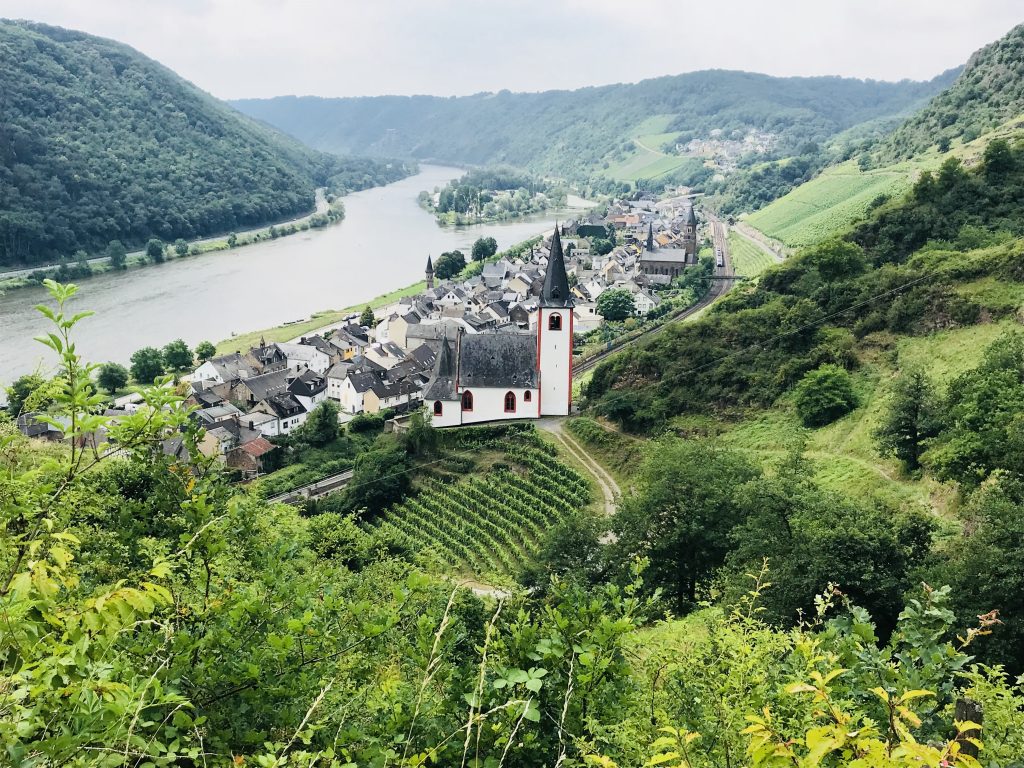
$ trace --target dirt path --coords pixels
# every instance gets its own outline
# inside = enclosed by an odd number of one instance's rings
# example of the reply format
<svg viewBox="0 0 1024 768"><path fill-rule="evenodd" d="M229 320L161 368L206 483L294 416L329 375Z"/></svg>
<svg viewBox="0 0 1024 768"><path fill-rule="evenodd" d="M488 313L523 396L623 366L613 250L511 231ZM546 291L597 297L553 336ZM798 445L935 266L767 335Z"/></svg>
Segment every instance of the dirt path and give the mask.
<svg viewBox="0 0 1024 768"><path fill-rule="evenodd" d="M611 475L587 453L585 449L569 434L563 431L561 419L542 419L539 426L553 435L571 456L575 458L591 475L597 483L603 495L605 515L610 516L615 514L617 507L617 500L621 493L621 489Z"/></svg>

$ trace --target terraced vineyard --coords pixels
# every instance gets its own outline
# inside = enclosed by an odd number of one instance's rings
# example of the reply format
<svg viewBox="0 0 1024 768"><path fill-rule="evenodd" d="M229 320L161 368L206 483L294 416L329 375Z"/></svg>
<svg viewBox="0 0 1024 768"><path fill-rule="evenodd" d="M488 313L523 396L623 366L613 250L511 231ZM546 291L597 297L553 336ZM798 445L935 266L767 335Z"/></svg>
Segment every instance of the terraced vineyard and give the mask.
<svg viewBox="0 0 1024 768"><path fill-rule="evenodd" d="M381 531L412 549L436 555L456 568L475 574L516 573L531 557L543 532L563 518L568 512L586 505L591 500L591 489L586 479L573 469L559 462L545 444L516 438L499 441L494 447L500 448L514 469L505 467L494 469L480 477L470 477L454 483L435 481L417 495L390 509L375 523Z"/></svg>
<svg viewBox="0 0 1024 768"><path fill-rule="evenodd" d="M791 247L801 247L819 242L847 228L867 211L871 202L879 196L897 197L909 188L914 168L908 164L862 173L852 161L826 170L818 177L800 186L749 217L746 222Z"/></svg>

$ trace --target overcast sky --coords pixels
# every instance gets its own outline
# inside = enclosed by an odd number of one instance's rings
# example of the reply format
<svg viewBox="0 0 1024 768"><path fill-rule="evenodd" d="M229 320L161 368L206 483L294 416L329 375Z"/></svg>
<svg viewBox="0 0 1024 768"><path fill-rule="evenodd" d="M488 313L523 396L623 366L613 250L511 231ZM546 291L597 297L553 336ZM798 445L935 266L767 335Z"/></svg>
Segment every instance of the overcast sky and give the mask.
<svg viewBox="0 0 1024 768"><path fill-rule="evenodd" d="M222 98L300 94L331 96L426 93L447 95L506 89L531 91L629 81L708 68L741 69L779 75L839 75L890 80L926 79L964 62L972 52L1024 20L1022 0L634 0L0 0L0 16L37 20L120 40L159 60L199 86Z"/></svg>

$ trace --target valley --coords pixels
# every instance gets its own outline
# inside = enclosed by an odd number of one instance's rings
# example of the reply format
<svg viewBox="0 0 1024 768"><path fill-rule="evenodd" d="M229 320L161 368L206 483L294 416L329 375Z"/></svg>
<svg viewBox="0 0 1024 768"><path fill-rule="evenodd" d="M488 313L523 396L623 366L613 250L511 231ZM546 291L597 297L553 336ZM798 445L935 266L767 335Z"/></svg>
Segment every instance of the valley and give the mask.
<svg viewBox="0 0 1024 768"><path fill-rule="evenodd" d="M457 6L311 4L308 15L269 5L153 6L141 26L111 0L95 0L88 29L121 32L140 49L71 29L0 18L0 267L34 284L0 295L0 764L18 768L1018 768L1024 755L1024 24L995 5L915 8L868 0L849 13L830 4L679 9L667 0L636 7L551 1L529 9L498 4L477 15ZM637 82L550 90L580 72L621 73ZM155 52L233 99L222 102L140 51ZM727 18L729 46L691 44ZM311 83L338 97L280 95ZM750 60L792 77L739 71ZM84 18L40 5L47 20ZM651 78L697 61L706 69Z"/></svg>

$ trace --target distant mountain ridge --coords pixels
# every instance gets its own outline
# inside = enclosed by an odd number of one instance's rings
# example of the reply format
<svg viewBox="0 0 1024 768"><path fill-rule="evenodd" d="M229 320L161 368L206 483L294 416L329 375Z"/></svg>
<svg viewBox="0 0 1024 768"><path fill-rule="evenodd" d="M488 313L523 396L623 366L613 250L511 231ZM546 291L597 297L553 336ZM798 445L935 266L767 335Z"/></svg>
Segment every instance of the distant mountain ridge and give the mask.
<svg viewBox="0 0 1024 768"><path fill-rule="evenodd" d="M463 97L405 96L334 98L284 96L270 99L245 99L232 102L238 109L322 150L399 156L474 164L505 163L538 171L579 177L602 167L632 139L631 132L646 121L657 117L664 132L678 135L678 140L706 137L716 128L725 132L758 129L778 134L777 155L791 154L803 144L824 140L859 123L912 110L948 85L958 73L954 69L927 82L877 82L835 77L781 78L736 71L710 70L623 84L536 93L486 93Z"/></svg>
<svg viewBox="0 0 1024 768"><path fill-rule="evenodd" d="M168 241L258 226L312 210L316 186L355 190L404 176L406 169L383 161L342 159L302 146L299 142L241 114L126 45L74 31L29 22L0 20L0 197L0 265L30 265L70 256L79 248L94 254L114 238L135 246L154 236Z"/></svg>

